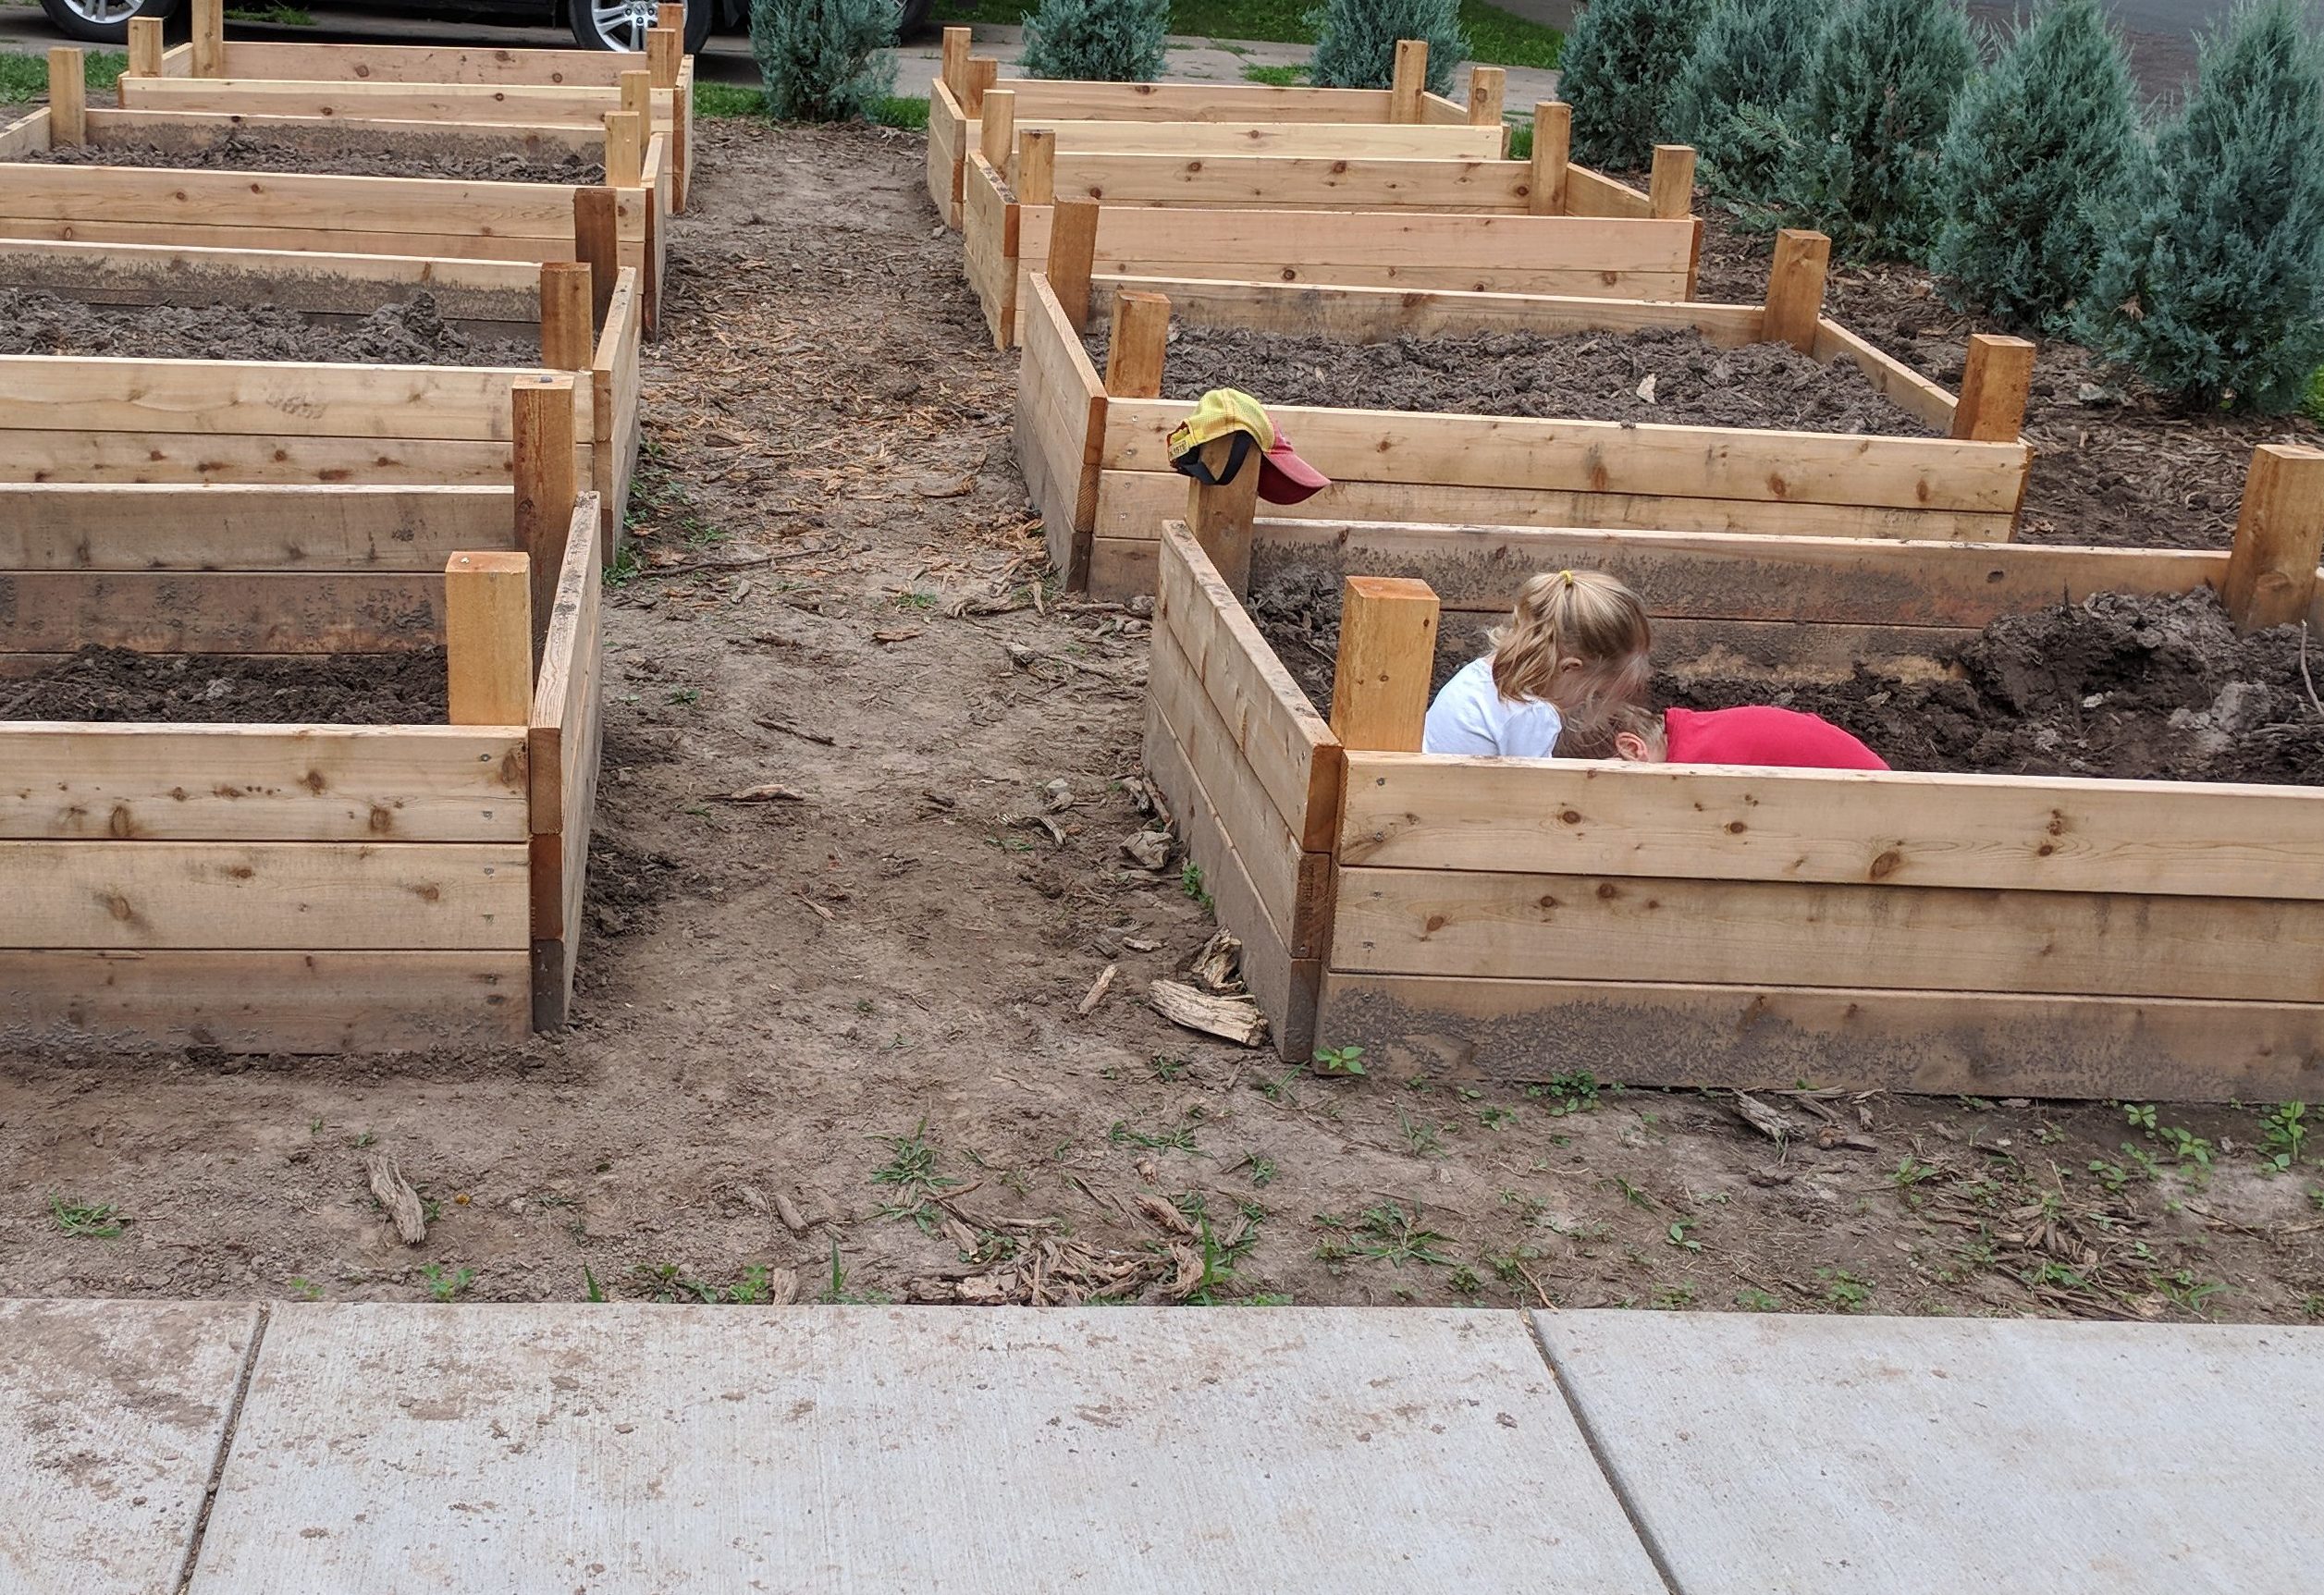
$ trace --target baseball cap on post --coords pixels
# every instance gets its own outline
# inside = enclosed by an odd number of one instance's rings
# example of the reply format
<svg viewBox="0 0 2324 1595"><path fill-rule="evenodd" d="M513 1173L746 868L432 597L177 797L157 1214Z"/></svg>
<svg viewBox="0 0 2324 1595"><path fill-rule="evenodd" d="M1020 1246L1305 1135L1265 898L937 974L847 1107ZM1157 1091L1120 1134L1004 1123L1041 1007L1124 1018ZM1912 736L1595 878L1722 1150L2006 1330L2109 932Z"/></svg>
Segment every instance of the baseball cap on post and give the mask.
<svg viewBox="0 0 2324 1595"><path fill-rule="evenodd" d="M1236 448L1223 476L1214 477L1200 457L1201 445L1225 437L1248 438L1260 451L1259 496L1273 504L1300 503L1331 482L1294 451L1288 437L1276 429L1257 399L1238 389L1218 388L1204 394L1191 414L1171 431L1165 443L1173 467L1180 472L1211 486L1233 481L1249 452L1248 445Z"/></svg>

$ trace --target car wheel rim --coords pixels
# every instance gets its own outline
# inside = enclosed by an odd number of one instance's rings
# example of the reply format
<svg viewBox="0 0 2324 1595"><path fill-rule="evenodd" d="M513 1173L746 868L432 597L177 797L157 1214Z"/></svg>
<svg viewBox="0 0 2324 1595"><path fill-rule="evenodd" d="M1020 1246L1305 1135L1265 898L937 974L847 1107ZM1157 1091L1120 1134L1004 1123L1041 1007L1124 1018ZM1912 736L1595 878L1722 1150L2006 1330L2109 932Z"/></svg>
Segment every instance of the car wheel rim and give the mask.
<svg viewBox="0 0 2324 1595"><path fill-rule="evenodd" d="M66 8L81 20L93 24L109 26L123 23L139 14L144 0L65 0Z"/></svg>
<svg viewBox="0 0 2324 1595"><path fill-rule="evenodd" d="M593 0L592 15L598 36L612 50L639 51L646 49L647 33L654 26L658 9L652 0ZM71 4L105 4L108 0L68 0Z"/></svg>

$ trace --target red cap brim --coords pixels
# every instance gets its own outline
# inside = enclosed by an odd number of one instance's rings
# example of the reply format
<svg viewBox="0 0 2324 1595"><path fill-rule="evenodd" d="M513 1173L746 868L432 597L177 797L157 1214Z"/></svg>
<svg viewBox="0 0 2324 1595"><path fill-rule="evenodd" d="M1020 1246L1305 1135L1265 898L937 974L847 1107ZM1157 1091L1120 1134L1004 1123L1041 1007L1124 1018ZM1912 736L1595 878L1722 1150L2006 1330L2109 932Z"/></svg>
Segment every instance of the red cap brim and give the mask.
<svg viewBox="0 0 2324 1595"><path fill-rule="evenodd" d="M1276 446L1262 455L1258 496L1273 504L1294 504L1302 502L1331 484L1329 479L1293 451L1288 439L1278 432Z"/></svg>

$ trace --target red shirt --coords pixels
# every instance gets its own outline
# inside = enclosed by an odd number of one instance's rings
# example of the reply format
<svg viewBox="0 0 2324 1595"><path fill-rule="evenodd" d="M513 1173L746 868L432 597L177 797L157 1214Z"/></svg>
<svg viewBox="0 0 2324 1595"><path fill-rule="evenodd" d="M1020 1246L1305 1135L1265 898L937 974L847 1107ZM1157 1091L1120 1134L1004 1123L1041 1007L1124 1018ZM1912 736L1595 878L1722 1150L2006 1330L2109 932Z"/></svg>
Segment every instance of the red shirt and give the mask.
<svg viewBox="0 0 2324 1595"><path fill-rule="evenodd" d="M1665 723L1668 762L1814 768L1885 770L1890 767L1857 738L1816 716L1773 705L1748 705L1713 711L1696 711L1674 707L1666 712Z"/></svg>

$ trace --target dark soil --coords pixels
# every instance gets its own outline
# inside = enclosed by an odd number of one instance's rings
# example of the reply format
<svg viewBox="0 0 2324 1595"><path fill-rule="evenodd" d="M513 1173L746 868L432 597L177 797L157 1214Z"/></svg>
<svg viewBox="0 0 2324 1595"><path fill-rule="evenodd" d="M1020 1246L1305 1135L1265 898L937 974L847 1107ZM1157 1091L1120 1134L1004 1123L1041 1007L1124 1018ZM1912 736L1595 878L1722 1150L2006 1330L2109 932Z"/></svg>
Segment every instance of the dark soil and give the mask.
<svg viewBox="0 0 2324 1595"><path fill-rule="evenodd" d="M2239 638L2216 596L2207 590L2181 598L2106 595L1998 620L1960 650L1957 679L1903 681L1861 669L1849 681L1806 684L1750 676L1658 675L1656 703L1703 709L1772 703L1818 714L1857 735L1898 769L2191 781L2324 784L2324 719L2302 679L2300 629L2288 626ZM1248 605L1281 659L1321 712L1329 713L1337 645L1339 573L1302 562L1257 575ZM1446 624L1441 636L1433 689L1486 646L1478 627Z"/></svg>
<svg viewBox="0 0 2324 1595"><path fill-rule="evenodd" d="M443 725L448 714L445 656L440 649L401 654L278 657L141 654L121 649L90 647L30 681L0 682L0 719L119 722L377 725Z"/></svg>
<svg viewBox="0 0 2324 1595"><path fill-rule="evenodd" d="M110 143L59 147L22 158L51 164L196 169L593 185L603 183L603 161L559 149L512 147L496 152L472 141L406 136L383 137L334 129L329 139L311 141L237 131L196 146Z"/></svg>
<svg viewBox="0 0 2324 1595"><path fill-rule="evenodd" d="M1508 332L1362 343L1174 323L1163 382L1165 398L1192 399L1212 387L1239 387L1268 404L1725 426L1912 436L1934 436L1928 427L1882 397L1854 365L1825 366L1782 344L1757 344L1722 350L1691 328L1557 335ZM1102 370L1110 329L1101 327L1085 339Z"/></svg>
<svg viewBox="0 0 2324 1595"><path fill-rule="evenodd" d="M399 365L531 367L539 362L538 342L473 335L444 320L433 295L424 291L355 319L334 320L275 307L89 304L40 290L0 289L0 354L16 354L371 363Z"/></svg>
<svg viewBox="0 0 2324 1595"><path fill-rule="evenodd" d="M2016 536L2025 542L2223 549L2230 544L2252 448L2269 441L2324 446L2324 428L2297 416L2269 418L2180 414L2077 344L2045 340L2036 360L2024 434L2037 449ZM1827 283L1826 313L1880 349L1949 387L1958 388L1970 335L2009 330L1952 308L1930 273L1906 264L1835 265ZM1703 300L1753 302L1764 299L1771 240L1741 230L1706 200L1697 206L1706 222L1697 295Z"/></svg>

